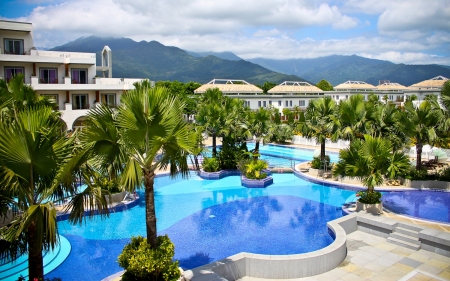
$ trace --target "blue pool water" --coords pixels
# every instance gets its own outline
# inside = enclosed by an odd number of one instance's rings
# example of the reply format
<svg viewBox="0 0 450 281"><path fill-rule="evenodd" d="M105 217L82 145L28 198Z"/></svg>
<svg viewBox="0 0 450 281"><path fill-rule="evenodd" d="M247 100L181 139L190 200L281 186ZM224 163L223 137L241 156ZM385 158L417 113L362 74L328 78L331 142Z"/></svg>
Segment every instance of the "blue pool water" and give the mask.
<svg viewBox="0 0 450 281"><path fill-rule="evenodd" d="M388 192L384 193L382 198L383 204L386 208L396 213L402 214L414 217L423 218L423 219L441 222L450 223L450 192L435 191L427 190L416 190L418 191L394 192Z"/></svg>
<svg viewBox="0 0 450 281"><path fill-rule="evenodd" d="M240 176L230 176L217 181L203 180L192 173L188 180L159 177L155 179L155 200L159 235L168 234L175 245L175 257L183 268L193 268L243 251L264 254L292 254L308 252L323 248L332 243L333 239L328 233L326 222L342 216L341 205L355 192L315 184L302 180L291 174L274 174L274 184L264 189L248 189L240 186ZM116 261L118 256L131 236L141 235L145 237L145 207L142 196L141 203L125 211L111 214L110 218L103 220L96 218L81 226L74 226L65 221L59 222L60 233L66 237L72 245L72 252L63 264L45 276L49 278L62 277L64 281L77 280L99 280L121 270Z"/></svg>

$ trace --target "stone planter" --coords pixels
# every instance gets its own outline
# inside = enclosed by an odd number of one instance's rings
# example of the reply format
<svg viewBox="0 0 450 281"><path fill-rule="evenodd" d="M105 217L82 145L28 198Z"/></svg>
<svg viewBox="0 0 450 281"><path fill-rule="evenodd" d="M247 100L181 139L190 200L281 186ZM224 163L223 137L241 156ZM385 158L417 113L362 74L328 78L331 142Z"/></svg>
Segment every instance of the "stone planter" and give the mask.
<svg viewBox="0 0 450 281"><path fill-rule="evenodd" d="M240 172L237 170L222 170L215 172L206 172L202 169L201 169L198 174L202 179L213 180L217 180L223 178L227 176L238 175L240 175Z"/></svg>
<svg viewBox="0 0 450 281"><path fill-rule="evenodd" d="M412 180L400 178L400 181L404 186L418 189L422 189L424 188L429 189L450 190L450 182L442 181L431 180L427 181L419 180Z"/></svg>
<svg viewBox="0 0 450 281"><path fill-rule="evenodd" d="M363 211L365 211L374 215L378 215L383 213L383 207L382 202L378 204L367 204L357 201L356 204L356 212Z"/></svg>
<svg viewBox="0 0 450 281"><path fill-rule="evenodd" d="M273 184L273 178L270 176L267 177L263 179L257 180L253 179L249 179L244 176L241 176L241 185L248 188L264 188L272 184Z"/></svg>

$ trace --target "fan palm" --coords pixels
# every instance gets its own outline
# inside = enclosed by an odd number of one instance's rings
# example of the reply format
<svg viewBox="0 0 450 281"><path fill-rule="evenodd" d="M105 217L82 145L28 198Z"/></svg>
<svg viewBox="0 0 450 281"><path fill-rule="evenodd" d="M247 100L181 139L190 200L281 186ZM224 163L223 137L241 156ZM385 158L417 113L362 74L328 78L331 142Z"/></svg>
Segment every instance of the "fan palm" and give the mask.
<svg viewBox="0 0 450 281"><path fill-rule="evenodd" d="M339 106L339 117L341 128L339 134L343 139L351 141L358 138L362 139L367 131L367 121L366 110L363 96L359 94L357 95L353 95L347 100L341 102Z"/></svg>
<svg viewBox="0 0 450 281"><path fill-rule="evenodd" d="M247 114L249 115L247 123L244 127L247 127L250 135L255 137L255 147L254 152L257 156L259 153L259 149L260 141L262 140L264 141L270 131L271 116L269 110L262 107L255 111L251 111Z"/></svg>
<svg viewBox="0 0 450 281"><path fill-rule="evenodd" d="M364 135L364 140L357 139L350 143L349 148L341 150L339 154L340 160L335 165L333 169L333 175L337 176L357 178L361 180L363 185L367 187L369 192L373 192L375 187L381 185L384 181L384 177L393 178L403 173L407 172L410 166L408 157L400 152L396 152L392 153L392 146L390 142L380 137L373 137L369 135Z"/></svg>
<svg viewBox="0 0 450 281"><path fill-rule="evenodd" d="M27 250L29 255L29 278L43 278L43 266L42 251L53 249L58 242L58 232L56 222L56 211L52 201L62 199L64 193L74 193L76 188L72 185L61 185L60 171L65 167L64 162L70 157L72 149L71 140L61 133L62 126L61 122L55 122L54 115L50 107L29 107L22 111L17 111L13 122L0 124L0 193L7 198L8 207L16 211L11 223L1 229L1 238L8 242L6 249L2 248L2 255L13 258Z"/></svg>
<svg viewBox="0 0 450 281"><path fill-rule="evenodd" d="M330 97L325 97L311 101L305 113L301 114L297 128L298 131L308 138L314 138L321 148L320 158L323 162L325 158L325 146L327 138L329 137L337 131L339 124L335 116L337 108L334 100Z"/></svg>
<svg viewBox="0 0 450 281"><path fill-rule="evenodd" d="M120 108L118 108L117 123L128 153L121 179L122 185L129 190L133 190L143 184L145 189L147 241L153 249L157 247L157 235L154 196L154 185L155 171L159 168L170 168L170 173L174 175L179 172L184 176L188 174L187 158L195 144L195 136L189 132L188 124L183 120L182 116L184 105L176 96L170 95L165 88L151 88L141 85L134 90L128 92L122 96ZM155 157L161 153L161 157Z"/></svg>
<svg viewBox="0 0 450 281"><path fill-rule="evenodd" d="M410 101L405 102L404 111L399 114L399 118L402 130L405 134L414 140L416 144L416 169L421 170L421 157L423 144L430 143L436 139L436 133L435 129L438 125L439 116L439 112L433 109L432 105L429 101L425 100L418 107L414 107L413 103Z"/></svg>

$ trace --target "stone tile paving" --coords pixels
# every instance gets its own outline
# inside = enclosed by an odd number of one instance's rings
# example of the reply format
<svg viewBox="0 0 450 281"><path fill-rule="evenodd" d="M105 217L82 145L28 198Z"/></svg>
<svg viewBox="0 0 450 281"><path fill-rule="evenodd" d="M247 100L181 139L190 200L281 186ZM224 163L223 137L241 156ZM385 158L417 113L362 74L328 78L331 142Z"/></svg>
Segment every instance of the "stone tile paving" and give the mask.
<svg viewBox="0 0 450 281"><path fill-rule="evenodd" d="M336 268L328 272L319 275L303 278L284 280L313 281L329 281L333 280L340 281L364 280L371 281L395 281L393 280L407 281L450 280L450 258L430 252L422 250L416 251L389 243L383 238L360 231L357 231L347 235L347 245L348 253L346 259ZM260 278L244 277L240 281L260 281L265 280Z"/></svg>

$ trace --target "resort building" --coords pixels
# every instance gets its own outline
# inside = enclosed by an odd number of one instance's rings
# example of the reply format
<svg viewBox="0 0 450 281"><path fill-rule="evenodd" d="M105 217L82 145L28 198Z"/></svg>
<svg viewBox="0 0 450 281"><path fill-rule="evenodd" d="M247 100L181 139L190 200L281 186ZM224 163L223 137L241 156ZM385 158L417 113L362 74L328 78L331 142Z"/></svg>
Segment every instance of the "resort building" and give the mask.
<svg viewBox="0 0 450 281"><path fill-rule="evenodd" d="M368 95L375 92L376 87L372 85L362 81L347 81L334 87L334 91L327 91L325 95L330 96L337 102L348 99L352 95L359 94L363 95L365 100L368 100Z"/></svg>
<svg viewBox="0 0 450 281"><path fill-rule="evenodd" d="M101 53L102 66L96 66L96 53L61 52L36 50L34 46L32 27L31 23L4 21L0 21L0 39L3 44L0 47L0 78L9 81L15 74L24 74L25 83L31 85L35 91L41 95L50 97L55 99L62 114L62 119L66 122L68 131L80 127L89 109L100 103L106 103L112 106L116 106L123 92L134 88L133 83L143 79L130 79L112 78L112 53L110 48L105 46Z"/></svg>
<svg viewBox="0 0 450 281"><path fill-rule="evenodd" d="M198 88L194 93L203 94L209 89L218 88L223 94L233 98L238 98L244 100L246 106L250 107L252 109L257 109L261 107L272 108L277 108L282 113L283 109L286 108L292 109L296 106L304 110L308 105L310 100L324 96L324 91L306 82L296 82L286 81L269 90L267 94L263 94L263 90L243 80L219 79L215 79Z"/></svg>

